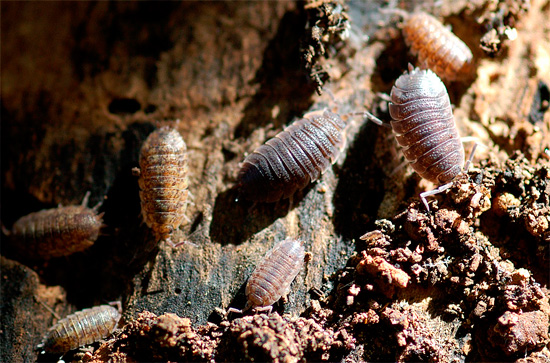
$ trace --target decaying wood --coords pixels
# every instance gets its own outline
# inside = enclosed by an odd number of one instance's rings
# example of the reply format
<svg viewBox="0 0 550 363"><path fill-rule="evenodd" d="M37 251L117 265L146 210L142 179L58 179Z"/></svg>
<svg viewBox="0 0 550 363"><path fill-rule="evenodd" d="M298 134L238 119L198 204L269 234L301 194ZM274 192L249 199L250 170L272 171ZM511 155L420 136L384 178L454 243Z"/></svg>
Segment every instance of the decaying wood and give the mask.
<svg viewBox="0 0 550 363"><path fill-rule="evenodd" d="M433 215L420 208L418 194L433 187L406 168L398 169L401 154L388 130L348 115L347 145L337 162L315 183L286 200L275 203L255 203L238 199L235 186L241 160L299 116L327 108L342 115L367 109L381 118L390 119L384 97L414 57L408 53L396 16L378 11L387 1L345 4L326 0L307 2L120 2L76 3L2 2L2 134L2 224L8 228L22 215L61 204L75 204L90 189L92 206L102 199L105 227L95 244L84 252L42 263L3 248L0 361L35 360L34 348L57 315L121 299L125 328L92 355L93 360L221 360L226 359L309 360L515 360L526 354L548 356L548 330L542 325L548 318L549 167L545 149L549 144L548 86L550 82L547 1L533 0L529 10L513 1L448 1L407 3L407 12L417 5L453 27L453 32L471 48L477 61L476 76L468 83L447 85L460 135L476 137L489 148L477 153L472 171L434 201ZM188 220L173 234L192 243L175 249L158 241L141 220L138 182L131 169L137 167L141 145L161 121L178 119L176 128L187 144L190 201L186 213ZM224 321L223 309L245 306L245 281L264 254L277 242L289 237L302 239L310 258L295 280L286 303L274 306L275 315L259 315ZM479 46L480 38L493 26L499 35L508 27L517 30L517 40L502 38L501 50L490 59ZM75 351L66 360L82 358L84 351Z"/></svg>

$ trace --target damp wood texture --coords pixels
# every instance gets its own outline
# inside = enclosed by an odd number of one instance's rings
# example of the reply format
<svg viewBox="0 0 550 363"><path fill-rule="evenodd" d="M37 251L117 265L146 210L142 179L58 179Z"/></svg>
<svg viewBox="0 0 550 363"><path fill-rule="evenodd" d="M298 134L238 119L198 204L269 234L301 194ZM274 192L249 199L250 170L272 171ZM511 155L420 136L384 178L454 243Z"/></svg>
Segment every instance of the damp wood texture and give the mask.
<svg viewBox="0 0 550 363"><path fill-rule="evenodd" d="M0 361L58 361L61 355L34 350L58 317L120 299L124 325L110 339L62 354L63 361L317 361L500 361L543 360L548 358L549 191L548 106L550 30L547 1L375 1L75 2L0 2L2 50L1 89L1 223L9 229L21 216L62 205L79 205L84 194L90 190L90 207L102 201L103 227L93 246L68 256L32 260L1 244ZM407 43L395 10L429 13L469 46L475 62L471 79L445 84L459 135L476 137L489 148L477 151L467 176L458 174L447 191L431 198L429 214L417 197L435 186L404 163L393 131L349 115L367 110L386 122L392 120L387 100L396 81L417 59ZM242 198L238 185L242 161L308 113L328 109L347 123L340 157L311 183L270 204ZM143 220L139 180L131 170L140 167L140 152L147 139L166 121L185 141L189 195L183 221L170 236L174 243L181 237L190 243L173 249ZM287 238L302 239L309 260L294 280L285 302L274 303L272 313L224 316L229 307L245 307L247 280L270 247ZM491 57L479 45L492 46Z"/></svg>

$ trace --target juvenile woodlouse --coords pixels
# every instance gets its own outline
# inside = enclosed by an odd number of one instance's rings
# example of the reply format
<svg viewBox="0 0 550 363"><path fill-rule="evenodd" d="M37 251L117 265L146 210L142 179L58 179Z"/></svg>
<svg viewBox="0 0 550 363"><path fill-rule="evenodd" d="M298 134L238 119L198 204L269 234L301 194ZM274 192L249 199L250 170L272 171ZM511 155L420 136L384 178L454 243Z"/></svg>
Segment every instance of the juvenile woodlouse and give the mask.
<svg viewBox="0 0 550 363"><path fill-rule="evenodd" d="M140 169L135 168L134 172L139 175L139 183L142 215L145 222L153 231L159 240L163 240L175 247L181 244L172 242L171 235L183 222L186 218L185 213L188 195L187 162L187 150L185 142L177 130L164 126L150 134L141 148L139 163Z"/></svg>
<svg viewBox="0 0 550 363"><path fill-rule="evenodd" d="M247 283L245 291L247 299L247 303L243 311L251 309L256 312L262 311L271 312L273 304L289 291L291 283L299 272L304 262L305 250L301 241L289 238L277 244L266 255L251 275ZM230 311L242 312L236 309L230 309Z"/></svg>
<svg viewBox="0 0 550 363"><path fill-rule="evenodd" d="M259 202L273 202L291 196L297 191L303 189L311 182L316 181L330 165L336 161L344 144L344 138L342 134L345 125L340 116L329 111L325 111L322 115L298 120L261 146L245 158L238 176L238 184L240 195L247 199Z"/></svg>
<svg viewBox="0 0 550 363"><path fill-rule="evenodd" d="M418 60L422 68L429 68L442 78L451 81L470 75L472 68L473 54L466 44L434 17L424 12L416 12L406 17L403 29L405 41L410 48L412 53L418 56Z"/></svg>
<svg viewBox="0 0 550 363"><path fill-rule="evenodd" d="M59 321L51 327L44 337L41 344L37 348L45 350L48 353L64 353L82 346L93 343L109 336L116 328L121 317L120 306L119 302L116 307L109 305L102 305L82 310L70 315Z"/></svg>
<svg viewBox="0 0 550 363"><path fill-rule="evenodd" d="M88 192L83 200L82 205L74 206L67 206L44 210L32 213L17 220L8 234L12 237L14 247L17 251L31 259L46 259L65 256L82 251L93 245L99 234L102 223L103 213L97 214L98 205L93 208L88 208L87 205L90 193Z"/></svg>

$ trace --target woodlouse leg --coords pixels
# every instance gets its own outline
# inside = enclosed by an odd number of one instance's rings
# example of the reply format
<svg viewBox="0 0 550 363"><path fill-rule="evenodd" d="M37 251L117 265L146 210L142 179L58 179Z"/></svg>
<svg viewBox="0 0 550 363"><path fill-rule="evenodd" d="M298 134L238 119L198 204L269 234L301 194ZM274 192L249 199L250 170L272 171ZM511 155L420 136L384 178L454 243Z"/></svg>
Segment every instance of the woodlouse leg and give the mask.
<svg viewBox="0 0 550 363"><path fill-rule="evenodd" d="M244 310L234 308L231 307L227 310L226 317L230 314L228 313L234 313L243 314L244 312Z"/></svg>
<svg viewBox="0 0 550 363"><path fill-rule="evenodd" d="M257 307L253 309L255 313L264 313L264 312L268 315L272 312L273 306L271 305L267 306L261 307Z"/></svg>
<svg viewBox="0 0 550 363"><path fill-rule="evenodd" d="M165 242L168 244L173 248L176 248L180 246L185 244L190 245L194 247L198 247L197 245L189 241L184 240L179 242L173 242L170 237L165 240Z"/></svg>
<svg viewBox="0 0 550 363"><path fill-rule="evenodd" d="M450 183L444 184L433 190L421 193L420 194L420 198L424 204L428 212L430 209L426 199L427 196L435 195L441 193L446 190L450 188L453 184L451 181Z"/></svg>

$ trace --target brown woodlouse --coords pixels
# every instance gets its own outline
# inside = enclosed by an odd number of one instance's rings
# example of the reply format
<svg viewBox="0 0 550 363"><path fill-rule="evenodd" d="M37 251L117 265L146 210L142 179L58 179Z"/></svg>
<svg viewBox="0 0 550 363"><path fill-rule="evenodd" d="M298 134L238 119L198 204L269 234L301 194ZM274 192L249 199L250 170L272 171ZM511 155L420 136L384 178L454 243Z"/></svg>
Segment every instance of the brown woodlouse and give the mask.
<svg viewBox="0 0 550 363"><path fill-rule="evenodd" d="M473 54L466 44L434 17L424 12L417 12L406 16L403 31L405 41L410 48L412 53L418 56L419 63L424 68L429 68L442 78L446 80L453 81L463 77L468 77L472 70Z"/></svg>
<svg viewBox="0 0 550 363"><path fill-rule="evenodd" d="M299 190L303 189L311 182L316 181L330 165L336 161L344 144L344 138L342 134L345 125L340 116L329 111L325 111L322 115L298 120L261 146L245 158L238 176L238 186L240 195L249 200L260 202L273 202L289 197Z"/></svg>
<svg viewBox="0 0 550 363"><path fill-rule="evenodd" d="M243 311L251 309L256 312L264 311L268 313L272 311L272 305L279 300L282 296L287 294L290 288L292 282L299 272L304 262L305 250L301 241L289 238L275 245L265 256L251 275L247 283L245 291L247 299L247 303ZM230 308L229 311L242 312L236 309Z"/></svg>
<svg viewBox="0 0 550 363"><path fill-rule="evenodd" d="M117 307L109 305L102 305L82 310L74 313L59 321L50 328L37 348L45 350L48 353L64 353L82 346L93 343L109 336L116 328L121 317L121 312L120 303L116 303Z"/></svg>
<svg viewBox="0 0 550 363"><path fill-rule="evenodd" d="M87 205L90 193L88 192L83 200L82 205L74 206L67 206L44 210L32 213L17 220L8 234L12 237L15 249L25 256L32 259L46 259L65 256L82 251L93 245L99 234L102 224L103 213L97 214L98 205L93 208L88 208Z"/></svg>
<svg viewBox="0 0 550 363"><path fill-rule="evenodd" d="M181 244L172 242L171 235L183 222L186 218L185 213L188 195L187 162L187 150L185 142L177 130L167 126L163 126L149 135L141 149L139 162L140 168L134 168L134 173L139 175L139 183L142 215L145 222L153 231L159 240L163 240L175 247Z"/></svg>

